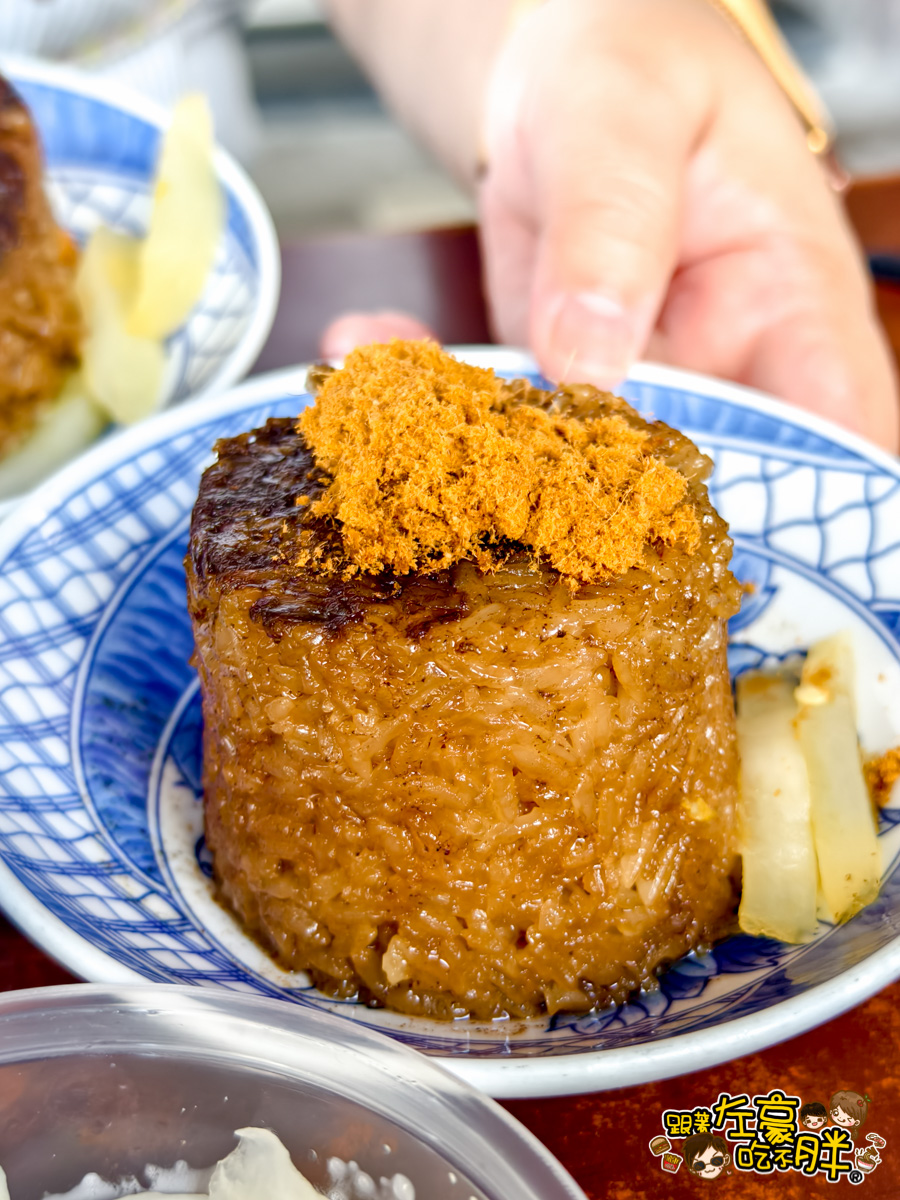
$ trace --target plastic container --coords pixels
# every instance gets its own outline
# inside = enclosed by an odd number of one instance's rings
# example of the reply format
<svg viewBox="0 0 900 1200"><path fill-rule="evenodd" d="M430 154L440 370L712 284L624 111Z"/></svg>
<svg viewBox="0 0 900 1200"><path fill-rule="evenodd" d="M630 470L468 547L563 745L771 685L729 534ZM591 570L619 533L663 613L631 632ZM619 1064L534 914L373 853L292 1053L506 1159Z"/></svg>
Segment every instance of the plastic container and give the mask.
<svg viewBox="0 0 900 1200"><path fill-rule="evenodd" d="M413 1182L417 1200L585 1200L582 1191L538 1141L491 1100L412 1050L341 1018L277 1001L191 987L76 985L0 994L0 1163L7 1172L12 1200L38 1200L47 1192L66 1192L91 1171L113 1180L141 1172L147 1163L169 1167L182 1158L193 1167L206 1167L233 1149L235 1129L255 1125L273 1129L287 1146L296 1164L318 1188L328 1185L327 1159L353 1160L377 1182L399 1173Z"/></svg>

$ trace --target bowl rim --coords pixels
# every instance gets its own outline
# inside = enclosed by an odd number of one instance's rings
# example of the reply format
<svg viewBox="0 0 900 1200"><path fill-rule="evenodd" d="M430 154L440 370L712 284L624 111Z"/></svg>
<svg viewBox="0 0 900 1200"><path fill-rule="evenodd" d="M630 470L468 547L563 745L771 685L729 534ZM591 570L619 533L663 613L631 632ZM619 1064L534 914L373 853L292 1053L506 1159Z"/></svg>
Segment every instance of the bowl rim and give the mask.
<svg viewBox="0 0 900 1200"><path fill-rule="evenodd" d="M244 169L230 153L216 143L213 160L217 178L232 195L247 220L256 247L258 284L253 314L240 340L216 372L201 389L180 401L179 405L228 387L242 379L257 359L272 328L281 292L281 259L278 239L273 220L258 188ZM164 132L170 125L170 114L163 106L115 80L93 75L81 68L21 55L0 52L0 74L8 77L14 86L20 80L47 86L92 99L129 114Z"/></svg>
<svg viewBox="0 0 900 1200"><path fill-rule="evenodd" d="M802 994L711 1027L626 1047L544 1056L485 1058L433 1056L443 1067L495 1097L508 1099L576 1094L642 1084L696 1071L698 1060L708 1068L794 1037L852 1008L900 976L900 941L900 937L828 981L813 985ZM276 388L284 396L305 394L305 364L255 376L229 391L156 414L140 425L113 434L45 482L0 527L0 563L26 530L33 528L51 508L101 470L152 441L173 436L208 418L234 412L270 397ZM900 462L879 447L821 417L743 386L659 364L641 363L628 375L629 382L646 383L724 400L810 430L875 463L881 470L900 480ZM145 977L108 957L48 911L0 859L0 896L11 921L66 967L105 983L137 982ZM448 346L448 350L479 365L491 365L504 372L534 369L529 353L510 347Z"/></svg>
<svg viewBox="0 0 900 1200"><path fill-rule="evenodd" d="M488 1195L500 1196L514 1184L525 1200L542 1200L550 1193L559 1200L587 1200L582 1189L546 1146L529 1130L490 1097L426 1056L367 1026L352 1025L325 1011L295 1008L276 999L218 989L145 982L139 985L69 984L0 993L0 1066L84 1055L192 1059L292 1080L303 1080L374 1111L452 1163ZM336 1052L343 1060L344 1074L325 1075L309 1066L309 1044L334 1048L327 1056L330 1065ZM395 1086L393 1093L357 1086L360 1078L377 1085L380 1079ZM79 1016L92 1024L90 1044L85 1045L78 1027ZM148 1025L147 1040L136 1044L134 1023ZM202 1035L193 1041L191 1025L202 1024ZM474 1157L475 1173L466 1164L469 1153ZM352 1075L345 1070L352 1059Z"/></svg>

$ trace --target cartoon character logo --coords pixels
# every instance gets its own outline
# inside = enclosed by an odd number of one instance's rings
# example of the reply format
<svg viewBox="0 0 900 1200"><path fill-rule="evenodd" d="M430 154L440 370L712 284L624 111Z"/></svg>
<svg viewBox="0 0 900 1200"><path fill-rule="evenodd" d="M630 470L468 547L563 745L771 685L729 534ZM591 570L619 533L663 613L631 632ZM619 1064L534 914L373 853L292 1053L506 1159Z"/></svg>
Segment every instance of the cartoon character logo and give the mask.
<svg viewBox="0 0 900 1200"><path fill-rule="evenodd" d="M795 1172L823 1177L831 1184L843 1178L855 1186L880 1165L887 1144L884 1138L871 1130L860 1138L860 1127L866 1122L873 1101L869 1095L847 1090L836 1091L826 1105L815 1101L803 1104L800 1097L775 1089L764 1095L721 1093L714 1104L681 1110L667 1109L662 1113L663 1133L652 1134L647 1143L662 1172L677 1173L683 1163L688 1174L707 1181L744 1172L766 1176L777 1172Z"/></svg>
<svg viewBox="0 0 900 1200"><path fill-rule="evenodd" d="M683 1160L678 1154L673 1151L671 1142L665 1135L658 1135L650 1140L649 1147L652 1154L660 1158L660 1165L663 1171L676 1174Z"/></svg>
<svg viewBox="0 0 900 1200"><path fill-rule="evenodd" d="M701 1133L690 1136L684 1141L683 1148L684 1159L691 1173L703 1179L716 1179L723 1173L731 1162L731 1156L724 1138L707 1133Z"/></svg>
<svg viewBox="0 0 900 1200"><path fill-rule="evenodd" d="M865 1147L856 1150L855 1159L857 1169L861 1171L865 1174L870 1173L881 1161L881 1157L877 1149L874 1145L870 1144Z"/></svg>
<svg viewBox="0 0 900 1200"><path fill-rule="evenodd" d="M837 1091L831 1098L829 1105L829 1110L831 1118L836 1124L848 1130L852 1140L856 1140L856 1132L865 1120L871 1100L867 1094L862 1096L854 1091Z"/></svg>
<svg viewBox="0 0 900 1200"><path fill-rule="evenodd" d="M867 1145L856 1150L855 1160L857 1169L864 1174L871 1173L882 1161L879 1150L885 1148L886 1144L885 1139L876 1133L869 1132L866 1136Z"/></svg>
<svg viewBox="0 0 900 1200"><path fill-rule="evenodd" d="M828 1114L824 1104L816 1102L812 1102L804 1105L800 1110L799 1116L800 1124L804 1127L813 1130L817 1130L823 1127L827 1122L828 1118Z"/></svg>

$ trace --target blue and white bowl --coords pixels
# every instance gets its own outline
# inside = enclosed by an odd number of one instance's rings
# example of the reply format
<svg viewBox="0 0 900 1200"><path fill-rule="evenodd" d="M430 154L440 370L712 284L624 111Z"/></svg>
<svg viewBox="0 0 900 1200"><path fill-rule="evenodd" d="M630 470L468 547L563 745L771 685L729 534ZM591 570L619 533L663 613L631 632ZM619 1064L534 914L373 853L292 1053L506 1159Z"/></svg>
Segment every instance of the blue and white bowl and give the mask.
<svg viewBox="0 0 900 1200"><path fill-rule="evenodd" d="M256 993L340 1014L444 1059L449 1067L496 1096L568 1093L632 1084L712 1065L798 1033L857 1003L900 974L900 804L889 804L880 817L885 880L878 900L843 927L822 926L812 944L796 947L740 935L706 953L689 955L662 976L659 988L618 1009L518 1023L428 1022L324 997L303 976L278 969L213 900L202 836L200 793L200 712L182 565L191 508L214 442L303 407L305 371L300 368L251 381L232 392L171 412L105 442L44 486L0 530L0 901L17 925L76 973L100 983L148 979ZM861 734L866 750L878 753L900 741L900 464L842 429L745 389L662 367L642 366L623 389L638 408L681 428L716 460L710 492L735 535L735 573L757 586L730 629L734 671L785 656L836 630L850 630L857 651ZM534 362L514 350L469 350L463 356L506 374L531 374Z"/></svg>
<svg viewBox="0 0 900 1200"><path fill-rule="evenodd" d="M65 66L0 56L0 68L28 105L42 141L46 165L45 187L58 221L82 244L99 224L131 234L142 234L147 228L160 138L169 120L161 108L108 82L94 79ZM226 200L225 226L205 290L184 324L166 340L167 365L161 404L166 405L229 386L244 376L258 356L271 327L280 292L280 257L273 222L255 186L229 155L219 149L215 156L215 169Z"/></svg>

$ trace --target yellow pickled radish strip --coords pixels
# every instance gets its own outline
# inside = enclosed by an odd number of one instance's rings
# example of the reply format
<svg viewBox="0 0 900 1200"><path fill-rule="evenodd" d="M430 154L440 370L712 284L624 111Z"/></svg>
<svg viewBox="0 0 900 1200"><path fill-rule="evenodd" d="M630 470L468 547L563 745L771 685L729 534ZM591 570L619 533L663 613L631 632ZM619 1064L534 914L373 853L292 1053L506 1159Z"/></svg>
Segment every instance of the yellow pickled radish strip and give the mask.
<svg viewBox="0 0 900 1200"><path fill-rule="evenodd" d="M798 703L821 702L820 693L844 694L849 700L852 708L855 729L857 718L856 705L855 660L851 636L846 630L821 640L811 646L805 661L801 683L796 694Z"/></svg>
<svg viewBox="0 0 900 1200"><path fill-rule="evenodd" d="M863 774L857 735L852 683L854 675L852 648L834 638L815 646L808 656L797 692L798 707L797 730L810 778L814 832L822 895L831 921L844 922L876 898L880 886L881 863L873 808Z"/></svg>
<svg viewBox="0 0 900 1200"><path fill-rule="evenodd" d="M139 244L136 240L100 227L92 235L83 253L77 278L77 293L88 330L82 346L82 374L87 391L116 422L132 423L154 411L160 399L165 353L159 341L130 334L125 325L135 292Z"/></svg>
<svg viewBox="0 0 900 1200"><path fill-rule="evenodd" d="M148 233L140 245L136 292L128 323L128 331L135 336L162 339L183 323L204 289L221 235L224 216L223 198L213 165L213 131L210 111L204 95L193 94L183 97L174 108L171 124L162 143Z"/></svg>
<svg viewBox="0 0 900 1200"><path fill-rule="evenodd" d="M739 826L743 864L743 885L739 916L740 928L745 932L789 942L809 941L816 931L817 869L811 817L812 808L806 763L795 730L796 707L793 679L763 674L742 676L737 680L737 732L741 766Z"/></svg>

